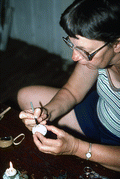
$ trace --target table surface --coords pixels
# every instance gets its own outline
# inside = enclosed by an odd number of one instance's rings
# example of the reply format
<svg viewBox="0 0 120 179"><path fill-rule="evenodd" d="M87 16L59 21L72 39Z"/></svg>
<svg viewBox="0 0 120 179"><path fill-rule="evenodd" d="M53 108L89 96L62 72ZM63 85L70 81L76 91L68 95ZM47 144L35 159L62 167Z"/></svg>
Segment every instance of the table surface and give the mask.
<svg viewBox="0 0 120 179"><path fill-rule="evenodd" d="M0 148L0 178L2 179L2 177L6 169L9 168L9 164L10 160L13 164L13 167L21 172L22 172L26 171L30 179L49 179L58 178L62 179L63 178L59 177L62 172L64 174L67 173L67 179L78 179L80 175L83 175L84 171L83 171L86 166L87 166L91 167L94 171L100 175L108 177L110 179L116 179L120 178L120 173L107 169L96 163L89 161L84 160L80 158L73 156L54 156L49 154L45 154L39 151L33 142L32 133L27 129L19 118L19 112L14 109L12 109L4 115L4 117L0 122L0 137L11 136L14 138L21 133L25 133L25 138L21 144L17 146L13 145L9 147L5 148ZM0 112L6 109L6 105L0 104Z"/></svg>

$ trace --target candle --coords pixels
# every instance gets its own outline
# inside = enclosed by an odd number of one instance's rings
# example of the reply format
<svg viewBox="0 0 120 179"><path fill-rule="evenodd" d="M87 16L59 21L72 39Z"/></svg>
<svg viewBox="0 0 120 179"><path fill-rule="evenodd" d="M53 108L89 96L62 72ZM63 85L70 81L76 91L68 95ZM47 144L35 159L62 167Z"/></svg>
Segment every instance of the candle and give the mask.
<svg viewBox="0 0 120 179"><path fill-rule="evenodd" d="M16 169L13 168L13 165L11 161L10 164L10 168L6 169L6 172L5 172L7 176L12 176L16 175L17 172Z"/></svg>
<svg viewBox="0 0 120 179"><path fill-rule="evenodd" d="M20 172L13 168L13 165L11 161L10 164L10 168L6 169L6 170L3 176L3 179L20 179L21 177L20 176Z"/></svg>
<svg viewBox="0 0 120 179"><path fill-rule="evenodd" d="M24 179L22 178L27 179L28 179L28 176L25 174L21 174L21 172L20 171L13 168L13 165L11 161L10 163L10 168L6 169L6 170L3 176L3 179Z"/></svg>

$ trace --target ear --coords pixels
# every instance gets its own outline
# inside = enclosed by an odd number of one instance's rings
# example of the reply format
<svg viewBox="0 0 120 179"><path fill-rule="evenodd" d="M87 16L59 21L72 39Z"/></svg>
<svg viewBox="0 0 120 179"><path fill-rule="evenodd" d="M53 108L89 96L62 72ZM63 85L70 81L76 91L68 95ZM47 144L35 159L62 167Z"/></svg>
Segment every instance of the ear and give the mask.
<svg viewBox="0 0 120 179"><path fill-rule="evenodd" d="M120 38L118 40L117 38L117 42L114 44L113 48L114 46L114 52L116 53L120 53Z"/></svg>

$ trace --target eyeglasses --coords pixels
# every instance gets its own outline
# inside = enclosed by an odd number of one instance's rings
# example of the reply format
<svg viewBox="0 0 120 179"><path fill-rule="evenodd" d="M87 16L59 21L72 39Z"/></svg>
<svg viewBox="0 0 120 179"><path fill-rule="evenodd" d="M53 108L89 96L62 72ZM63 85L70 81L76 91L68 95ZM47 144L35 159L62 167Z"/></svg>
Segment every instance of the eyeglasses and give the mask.
<svg viewBox="0 0 120 179"><path fill-rule="evenodd" d="M63 37L62 37L65 43L73 50L75 49L76 50L80 53L83 57L84 58L88 61L91 61L95 54L103 48L109 44L109 42L106 43L101 47L92 53L90 54L84 50L79 47L74 47L73 43L70 41L69 36L65 37L67 38Z"/></svg>

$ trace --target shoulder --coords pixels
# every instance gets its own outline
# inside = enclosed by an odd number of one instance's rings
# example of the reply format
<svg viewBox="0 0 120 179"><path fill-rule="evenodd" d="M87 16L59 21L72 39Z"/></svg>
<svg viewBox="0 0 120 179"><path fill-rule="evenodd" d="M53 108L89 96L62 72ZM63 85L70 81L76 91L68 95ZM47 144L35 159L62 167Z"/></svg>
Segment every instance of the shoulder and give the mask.
<svg viewBox="0 0 120 179"><path fill-rule="evenodd" d="M72 91L74 88L74 94L78 94L78 96L81 95L81 96L85 96L88 91L89 91L96 81L97 79L98 74L98 70L94 70L90 69L85 65L80 65L82 64L77 63L75 68L66 85L67 86L69 87L67 88L72 88Z"/></svg>
<svg viewBox="0 0 120 179"><path fill-rule="evenodd" d="M91 77L91 75L95 77L95 79L98 75L98 69L92 69L88 67L85 65L83 65L79 63L77 63L75 68L75 72L79 73L77 74L82 74L80 75L85 77L85 74L88 79L90 75Z"/></svg>

